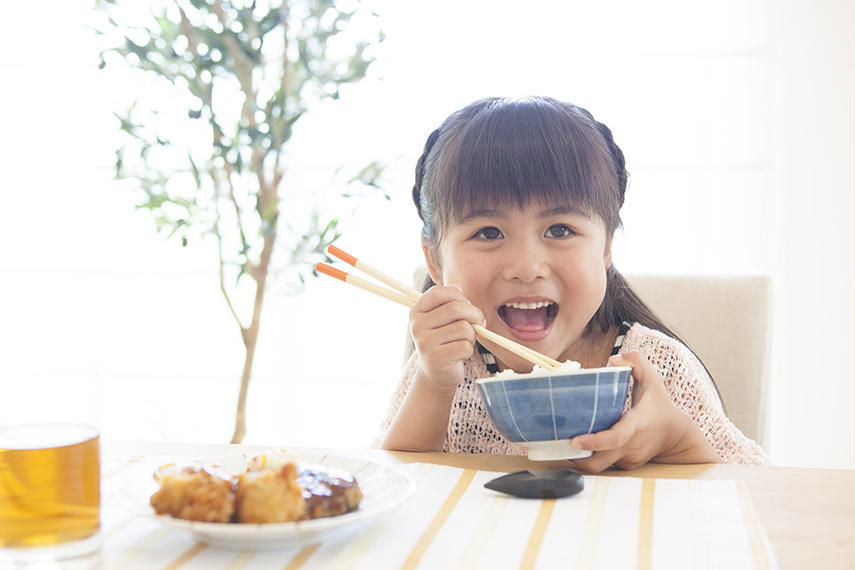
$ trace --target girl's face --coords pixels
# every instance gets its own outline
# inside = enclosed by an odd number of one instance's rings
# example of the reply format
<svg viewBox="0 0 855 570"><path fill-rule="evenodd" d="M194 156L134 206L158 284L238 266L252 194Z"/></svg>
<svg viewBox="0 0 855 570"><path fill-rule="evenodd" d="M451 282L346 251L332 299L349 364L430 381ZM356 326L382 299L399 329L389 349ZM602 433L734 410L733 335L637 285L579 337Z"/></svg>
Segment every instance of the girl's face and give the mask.
<svg viewBox="0 0 855 570"><path fill-rule="evenodd" d="M489 329L559 360L583 358L585 328L601 304L606 290L606 271L611 262L611 241L601 220L578 211L530 205L523 209L511 207L473 212L459 223L450 227L436 255L427 243L424 248L429 270L436 283L460 286L468 299L483 312ZM531 364L493 343L482 341L502 363L518 371L530 370Z"/></svg>

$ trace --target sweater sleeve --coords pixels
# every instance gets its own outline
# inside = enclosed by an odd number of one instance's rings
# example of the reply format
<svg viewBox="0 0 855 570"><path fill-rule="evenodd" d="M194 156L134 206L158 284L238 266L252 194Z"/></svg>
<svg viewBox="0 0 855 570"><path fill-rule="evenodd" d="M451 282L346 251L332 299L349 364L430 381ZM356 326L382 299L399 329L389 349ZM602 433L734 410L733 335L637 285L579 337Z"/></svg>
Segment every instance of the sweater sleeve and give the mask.
<svg viewBox="0 0 855 570"><path fill-rule="evenodd" d="M770 463L767 455L757 443L746 436L734 425L726 415L712 381L705 369L696 356L683 344L663 334L647 329L643 333L629 336L621 351L638 350L656 367L663 379L666 388L673 402L691 417L724 463L759 464Z"/></svg>
<svg viewBox="0 0 855 570"><path fill-rule="evenodd" d="M477 386L473 379L482 378L489 374L479 355L474 355L464 363L464 379L456 391L452 402L448 426L442 449L442 452L490 454L524 455L524 448L505 439L492 423L484 406ZM372 443L372 447L379 447L401 407L405 398L413 383L417 367L416 357L414 354L404 366L401 379L393 394L377 435Z"/></svg>

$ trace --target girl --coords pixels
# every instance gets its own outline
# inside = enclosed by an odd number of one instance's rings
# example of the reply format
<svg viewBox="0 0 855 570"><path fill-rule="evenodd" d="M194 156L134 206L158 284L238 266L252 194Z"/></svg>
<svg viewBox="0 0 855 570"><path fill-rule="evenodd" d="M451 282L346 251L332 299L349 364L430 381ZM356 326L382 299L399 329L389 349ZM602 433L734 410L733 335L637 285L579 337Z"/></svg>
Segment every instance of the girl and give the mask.
<svg viewBox="0 0 855 570"><path fill-rule="evenodd" d="M631 366L634 380L627 412L610 430L574 437L571 446L594 451L591 457L573 461L579 468L595 473L612 466L630 469L650 461L678 463L714 462L767 463L763 449L747 438L726 418L714 383L699 360L634 294L612 263L611 246L627 184L623 153L614 142L610 130L581 108L544 97L480 100L452 114L429 138L417 165L413 198L423 223L422 246L432 285L410 312L410 330L415 346L383 424L382 448L523 455L522 448L506 440L491 424L474 381L506 368L527 373L532 364L488 341L476 341L472 324L479 324L561 361L573 359L587 368L615 365Z"/></svg>

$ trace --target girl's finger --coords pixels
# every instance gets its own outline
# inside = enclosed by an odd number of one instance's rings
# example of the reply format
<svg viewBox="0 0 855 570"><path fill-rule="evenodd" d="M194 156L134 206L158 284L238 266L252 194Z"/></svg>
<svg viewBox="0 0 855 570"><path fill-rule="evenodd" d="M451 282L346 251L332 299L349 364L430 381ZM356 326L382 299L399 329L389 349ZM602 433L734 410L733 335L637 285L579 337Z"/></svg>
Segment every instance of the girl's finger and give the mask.
<svg viewBox="0 0 855 570"><path fill-rule="evenodd" d="M628 366L632 368L631 374L635 382L641 386L648 388L652 385L663 385L661 378L657 371L644 355L637 351L631 351L625 353L611 356L608 361L609 366Z"/></svg>
<svg viewBox="0 0 855 570"><path fill-rule="evenodd" d="M414 329L420 329L427 330L440 328L459 321L466 322L472 324L483 324L485 320L483 315L477 307L466 302L454 300L443 304L427 312L420 312L416 306L411 310L410 319Z"/></svg>
<svg viewBox="0 0 855 570"><path fill-rule="evenodd" d="M578 449L596 451L616 450L621 448L627 444L636 432L636 419L635 414L627 413L622 416L611 428L595 433L579 435L571 439L571 447Z"/></svg>
<svg viewBox="0 0 855 570"><path fill-rule="evenodd" d="M467 299L460 288L456 286L443 286L437 285L432 287L420 297L413 308L424 312L428 312L442 305L452 301L461 301L469 303Z"/></svg>
<svg viewBox="0 0 855 570"><path fill-rule="evenodd" d="M593 453L593 455L587 458L582 458L571 460L571 462L576 468L589 473L599 473L610 467L622 458L622 450L610 450L608 451L602 451Z"/></svg>
<svg viewBox="0 0 855 570"><path fill-rule="evenodd" d="M424 343L436 346L440 346L459 341L465 341L473 345L476 337L474 329L471 324L466 321L458 320L442 327L427 330L419 337Z"/></svg>

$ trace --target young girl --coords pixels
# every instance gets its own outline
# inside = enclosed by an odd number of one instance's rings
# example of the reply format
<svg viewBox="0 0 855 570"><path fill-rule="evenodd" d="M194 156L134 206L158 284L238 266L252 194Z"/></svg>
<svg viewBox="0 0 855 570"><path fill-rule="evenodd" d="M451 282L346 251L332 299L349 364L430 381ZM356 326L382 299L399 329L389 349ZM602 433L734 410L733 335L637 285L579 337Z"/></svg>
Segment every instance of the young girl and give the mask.
<svg viewBox="0 0 855 570"><path fill-rule="evenodd" d="M609 430L574 437L571 446L594 451L591 457L573 461L580 468L595 473L610 467L632 468L650 461L677 463L716 462L767 463L763 450L739 431L725 415L713 381L697 357L634 294L612 263L611 245L628 182L623 153L614 142L610 130L581 108L541 96L521 99L483 99L455 112L430 135L417 165L413 198L423 223L422 245L432 285L410 312L410 329L415 346L383 424L382 448L521 455L524 449L506 440L492 425L474 381L503 369L530 372L531 364L490 341L476 341L473 325L477 323L558 360L576 360L586 368L614 365L631 366L634 380L627 413Z"/></svg>

